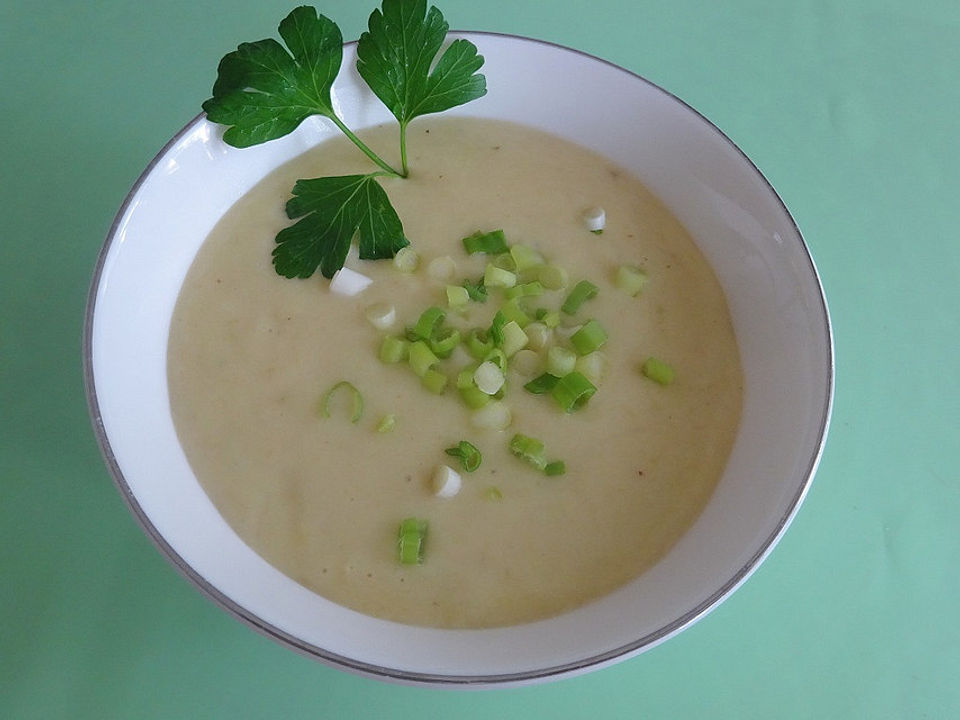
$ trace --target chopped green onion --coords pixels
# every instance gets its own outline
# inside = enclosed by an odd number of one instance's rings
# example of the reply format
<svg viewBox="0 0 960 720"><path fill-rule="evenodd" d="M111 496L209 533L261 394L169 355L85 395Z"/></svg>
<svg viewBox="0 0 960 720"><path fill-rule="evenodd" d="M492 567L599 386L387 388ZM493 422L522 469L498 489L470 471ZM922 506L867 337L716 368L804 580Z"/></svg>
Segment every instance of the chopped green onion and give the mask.
<svg viewBox="0 0 960 720"><path fill-rule="evenodd" d="M593 318L586 323L570 337L570 341L577 353L582 356L593 352L601 347L606 343L608 336L602 325Z"/></svg>
<svg viewBox="0 0 960 720"><path fill-rule="evenodd" d="M574 371L559 379L554 385L550 391L555 400L565 412L571 413L583 407L596 391L596 387L585 377L581 373Z"/></svg>
<svg viewBox="0 0 960 720"><path fill-rule="evenodd" d="M419 264L419 254L410 246L405 246L397 251L394 257L393 262L395 267L402 272L411 273L415 271Z"/></svg>
<svg viewBox="0 0 960 720"><path fill-rule="evenodd" d="M495 430L502 430L509 426L512 420L512 414L508 406L499 401L491 401L485 406L474 411L471 417L471 422L476 428Z"/></svg>
<svg viewBox="0 0 960 720"><path fill-rule="evenodd" d="M347 381L339 381L327 390L320 399L320 415L325 418L330 418L330 404L332 396L340 390L345 389L350 391L352 395L352 413L350 419L353 424L357 423L362 417L364 409L364 400L362 395L356 387L351 383Z"/></svg>
<svg viewBox="0 0 960 720"><path fill-rule="evenodd" d="M503 386L505 381L505 377L501 369L493 362L488 360L480 364L474 373L473 378L476 387L488 395L495 395Z"/></svg>
<svg viewBox="0 0 960 720"><path fill-rule="evenodd" d="M568 295L561 307L562 312L569 315L575 314L586 300L590 299L596 296L598 292L598 287L592 283L586 280L581 280Z"/></svg>
<svg viewBox="0 0 960 720"><path fill-rule="evenodd" d="M424 547L428 529L427 521L411 517L403 520L399 526L398 535L398 553L399 561L403 564L421 564L423 560Z"/></svg>
<svg viewBox="0 0 960 720"><path fill-rule="evenodd" d="M487 254L498 254L507 252L509 249L502 229L485 233L481 231L478 231L469 236L462 239L465 250L469 254L480 252Z"/></svg>
<svg viewBox="0 0 960 720"><path fill-rule="evenodd" d="M549 373L544 373L524 385L525 389L533 394L545 394L552 391L560 378Z"/></svg>
<svg viewBox="0 0 960 720"><path fill-rule="evenodd" d="M421 382L424 387L435 394L442 394L444 391L448 382L448 377L444 374L430 367L421 377Z"/></svg>
<svg viewBox="0 0 960 720"><path fill-rule="evenodd" d="M508 253L503 253L494 256L489 262L493 264L496 267L510 272L516 274L517 272L517 266L512 256Z"/></svg>
<svg viewBox="0 0 960 720"><path fill-rule="evenodd" d="M487 291L482 279L475 283L466 280L462 283L462 287L466 290L471 300L475 302L486 302L488 295Z"/></svg>
<svg viewBox="0 0 960 720"><path fill-rule="evenodd" d="M673 368L668 364L653 357L649 357L643 364L641 368L643 375L661 385L668 385L673 382L675 374Z"/></svg>
<svg viewBox="0 0 960 720"><path fill-rule="evenodd" d="M382 341L379 352L379 359L385 363L392 364L400 362L407 359L410 345L410 342L401 338L390 336L385 336Z"/></svg>
<svg viewBox="0 0 960 720"><path fill-rule="evenodd" d="M485 393L473 384L471 375L471 385L464 387L458 388L462 401L471 409L475 410L485 407L491 400L491 396Z"/></svg>
<svg viewBox="0 0 960 720"><path fill-rule="evenodd" d="M439 363L439 360L429 347L426 342L420 340L410 344L408 352L408 363L410 367L416 374L422 378L430 369Z"/></svg>
<svg viewBox="0 0 960 720"><path fill-rule="evenodd" d="M504 303L501 307L500 311L507 320L516 322L522 328L529 324L532 320L521 305L519 298L513 298Z"/></svg>
<svg viewBox="0 0 960 720"><path fill-rule="evenodd" d="M556 311L552 311L544 314L540 321L549 328L554 329L559 326L561 319L560 313Z"/></svg>
<svg viewBox="0 0 960 720"><path fill-rule="evenodd" d="M509 449L511 453L549 476L564 474L566 469L564 461L546 461L544 443L537 439L519 433L514 435L509 444Z"/></svg>
<svg viewBox="0 0 960 720"><path fill-rule="evenodd" d="M574 370L576 365L577 357L575 353L569 349L558 346L554 346L547 351L546 368L548 373L559 378L568 374Z"/></svg>
<svg viewBox="0 0 960 720"><path fill-rule="evenodd" d="M489 332L490 337L495 347L501 347L504 339L503 328L507 323L508 319L502 311L497 311L492 320Z"/></svg>
<svg viewBox="0 0 960 720"><path fill-rule="evenodd" d="M493 348L482 360L494 362L501 371L505 372L507 368L507 357L503 350L499 348Z"/></svg>
<svg viewBox="0 0 960 720"><path fill-rule="evenodd" d="M544 470L546 466L547 462L544 456L544 445L541 441L522 434L515 434L508 445L511 453L532 465L539 470Z"/></svg>
<svg viewBox="0 0 960 720"><path fill-rule="evenodd" d="M564 474L566 470L565 462L559 460L557 461L548 462L544 468L544 473L548 476L556 476Z"/></svg>
<svg viewBox="0 0 960 720"><path fill-rule="evenodd" d="M441 308L434 306L424 311L420 316L416 324L412 330L415 336L420 339L429 340L439 328L443 322L446 315L445 311Z"/></svg>
<svg viewBox="0 0 960 720"><path fill-rule="evenodd" d="M593 352L576 359L575 369L586 377L594 384L598 384L602 378L605 372L607 363L605 355L601 352Z"/></svg>
<svg viewBox="0 0 960 720"><path fill-rule="evenodd" d="M516 285L517 279L516 274L508 270L502 269L491 263L488 263L485 269L483 282L486 288L496 287L505 288L509 288Z"/></svg>
<svg viewBox="0 0 960 720"><path fill-rule="evenodd" d="M396 418L394 414L387 414L381 418L376 427L376 431L379 433L386 433L392 431L396 424Z"/></svg>
<svg viewBox="0 0 960 720"><path fill-rule="evenodd" d="M453 309L463 309L470 301L470 295L468 291L465 287L458 285L448 285L445 287L448 306Z"/></svg>
<svg viewBox="0 0 960 720"><path fill-rule="evenodd" d="M528 338L528 347L534 350L542 350L548 343L553 333L551 329L541 322L532 322L523 329Z"/></svg>
<svg viewBox="0 0 960 720"><path fill-rule="evenodd" d="M545 288L552 290L559 290L565 288L569 282L567 271L562 267L550 265L544 265L539 269L538 278Z"/></svg>
<svg viewBox="0 0 960 720"><path fill-rule="evenodd" d="M439 497L448 498L455 496L460 490L462 484L460 475L450 467L445 465L440 465L435 470L431 479L434 494Z"/></svg>
<svg viewBox="0 0 960 720"><path fill-rule="evenodd" d="M512 356L510 363L510 368L523 376L531 376L539 370L541 366L541 358L538 353L528 349L523 349Z"/></svg>
<svg viewBox="0 0 960 720"><path fill-rule="evenodd" d="M516 321L511 320L503 326L503 338L502 349L507 358L511 357L526 346L528 342L528 337L524 331Z"/></svg>
<svg viewBox="0 0 960 720"><path fill-rule="evenodd" d="M463 469L467 472L473 472L478 469L482 461L482 456L480 452L474 445L467 441L459 441L457 445L453 447L445 449L445 453L451 456L460 458Z"/></svg>
<svg viewBox="0 0 960 720"><path fill-rule="evenodd" d="M484 359L495 346L493 340L489 339L487 331L482 329L473 329L468 332L464 342L468 353L474 358L479 360Z"/></svg>
<svg viewBox="0 0 960 720"><path fill-rule="evenodd" d="M478 366L477 364L472 364L465 367L458 372L457 378L455 384L458 389L463 389L475 386L473 376Z"/></svg>
<svg viewBox="0 0 960 720"><path fill-rule="evenodd" d="M578 323L578 324L567 326L565 325L556 327L554 330L557 337L564 340L568 341L572 335L582 328L583 323Z"/></svg>
<svg viewBox="0 0 960 720"><path fill-rule="evenodd" d="M543 294L544 290L544 286L538 281L532 281L522 284L518 284L513 287L506 290L504 294L507 299L512 299L522 297L535 297Z"/></svg>
<svg viewBox="0 0 960 720"><path fill-rule="evenodd" d="M636 296L640 294L648 281L648 277L646 273L642 268L624 265L617 268L614 281L615 286L621 290L632 296Z"/></svg>
<svg viewBox="0 0 960 720"><path fill-rule="evenodd" d="M430 348L438 358L446 358L450 356L455 348L460 344L461 339L461 335L459 330L452 328L447 328L436 333L428 341Z"/></svg>
<svg viewBox="0 0 960 720"><path fill-rule="evenodd" d="M539 252L528 246L520 244L515 244L508 249L518 271L522 271L544 264L544 258Z"/></svg>

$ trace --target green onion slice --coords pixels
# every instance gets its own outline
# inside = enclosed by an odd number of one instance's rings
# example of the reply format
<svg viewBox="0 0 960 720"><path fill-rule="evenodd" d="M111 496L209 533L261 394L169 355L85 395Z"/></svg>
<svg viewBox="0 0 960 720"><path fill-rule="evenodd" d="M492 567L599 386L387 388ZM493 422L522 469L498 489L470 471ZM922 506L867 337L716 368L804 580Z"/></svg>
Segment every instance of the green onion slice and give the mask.
<svg viewBox="0 0 960 720"><path fill-rule="evenodd" d="M602 325L593 318L586 323L570 337L570 341L579 356L586 355L595 351L601 347L606 343L608 336Z"/></svg>
<svg viewBox="0 0 960 720"><path fill-rule="evenodd" d="M421 383L426 389L435 394L443 394L448 382L448 378L444 373L429 367L421 377Z"/></svg>
<svg viewBox="0 0 960 720"><path fill-rule="evenodd" d="M385 336L382 341L379 352L379 358L381 362L390 364L397 363L407 359L409 350L410 343L406 339L389 336Z"/></svg>
<svg viewBox="0 0 960 720"><path fill-rule="evenodd" d="M429 339L428 343L432 352L439 358L448 358L456 347L460 344L461 338L461 332L455 328L441 329Z"/></svg>
<svg viewBox="0 0 960 720"><path fill-rule="evenodd" d="M668 385L673 382L675 373L672 366L654 357L650 357L642 364L641 371L645 376L661 385Z"/></svg>
<svg viewBox="0 0 960 720"><path fill-rule="evenodd" d="M471 409L476 410L485 407L491 400L491 396L485 393L474 385L458 388L462 401Z"/></svg>
<svg viewBox="0 0 960 720"><path fill-rule="evenodd" d="M412 331L418 339L429 340L439 328L446 316L445 311L441 308L434 306L429 308L422 313Z"/></svg>
<svg viewBox="0 0 960 720"><path fill-rule="evenodd" d="M544 263L544 258L539 252L528 246L517 244L510 247L509 251L515 263L517 270L521 271L540 266Z"/></svg>
<svg viewBox="0 0 960 720"><path fill-rule="evenodd" d="M428 521L411 517L403 520L400 524L398 532L398 556L401 563L410 565L423 563L425 541L428 529Z"/></svg>
<svg viewBox="0 0 960 720"><path fill-rule="evenodd" d="M501 305L500 311L507 321L514 321L522 328L531 323L532 319L525 310L521 304L519 298L511 298Z"/></svg>
<svg viewBox="0 0 960 720"><path fill-rule="evenodd" d="M448 307L457 310L462 310L470 300L470 295L468 290L461 285L447 285L445 289Z"/></svg>
<svg viewBox="0 0 960 720"><path fill-rule="evenodd" d="M534 394L545 394L551 392L554 387L558 382L560 378L549 373L544 373L524 385L525 390Z"/></svg>
<svg viewBox="0 0 960 720"><path fill-rule="evenodd" d="M646 273L642 268L634 266L625 265L617 268L615 275L614 283L617 288L632 296L636 296L640 294L647 283L648 277Z"/></svg>
<svg viewBox="0 0 960 720"><path fill-rule="evenodd" d="M561 267L548 265L539 268L538 278L545 288L552 290L559 290L565 288L568 283L568 275L565 269Z"/></svg>
<svg viewBox="0 0 960 720"><path fill-rule="evenodd" d="M327 390L323 395L320 402L320 412L323 418L330 418L330 402L333 395L338 391L342 389L350 390L352 396L352 412L350 420L355 424L361 419L364 411L364 400L362 395L356 387L351 383L347 381L339 381Z"/></svg>
<svg viewBox="0 0 960 720"><path fill-rule="evenodd" d="M535 297L543 294L544 290L543 284L538 281L533 281L517 285L506 290L504 294L507 299L512 299L522 297Z"/></svg>
<svg viewBox="0 0 960 720"><path fill-rule="evenodd" d="M464 341L468 353L474 358L480 360L486 357L494 348L494 342L489 338L487 330L481 329L473 329L468 332Z"/></svg>
<svg viewBox="0 0 960 720"><path fill-rule="evenodd" d="M483 280L485 287L511 288L517 284L517 277L514 272L498 267L491 263L488 263L485 268Z"/></svg>
<svg viewBox="0 0 960 720"><path fill-rule="evenodd" d="M598 292L598 287L592 283L586 280L581 280L571 291L563 303L561 309L565 314L572 315L576 313L585 301L596 296Z"/></svg>
<svg viewBox="0 0 960 720"><path fill-rule="evenodd" d="M480 452L474 445L467 441L459 441L457 445L449 448L444 449L446 454L460 459L464 471L469 472L473 472L478 469L482 461L482 456Z"/></svg>
<svg viewBox="0 0 960 720"><path fill-rule="evenodd" d="M504 334L503 329L509 320L502 311L498 311L493 318L489 331L489 336L496 347L501 347L504 340Z"/></svg>
<svg viewBox="0 0 960 720"><path fill-rule="evenodd" d="M539 440L519 433L514 435L509 444L509 448L511 453L527 462L539 470L545 470L547 462L544 456L544 444Z"/></svg>
<svg viewBox="0 0 960 720"><path fill-rule="evenodd" d="M469 254L480 252L487 254L498 254L510 251L504 233L502 229L484 233L481 231L476 232L469 236L462 239L465 250Z"/></svg>
<svg viewBox="0 0 960 720"><path fill-rule="evenodd" d="M483 303L487 301L488 295L487 291L482 278L475 283L465 279L461 286L466 290L471 301Z"/></svg>
<svg viewBox="0 0 960 720"><path fill-rule="evenodd" d="M482 359L485 361L490 361L497 365L497 366L502 372L506 372L508 362L507 361L507 357L504 351L499 348L494 348Z"/></svg>
<svg viewBox="0 0 960 720"><path fill-rule="evenodd" d="M550 391L555 400L565 412L571 413L584 406L596 391L596 387L583 375L576 370L559 379L558 379Z"/></svg>
<svg viewBox="0 0 960 720"><path fill-rule="evenodd" d="M564 474L566 471L565 462L561 460L553 461L547 463L544 469L544 473L548 476L556 476Z"/></svg>
<svg viewBox="0 0 960 720"><path fill-rule="evenodd" d="M431 369L439 363L439 359L432 351L426 342L420 340L411 344L408 349L408 363L411 369L421 378Z"/></svg>

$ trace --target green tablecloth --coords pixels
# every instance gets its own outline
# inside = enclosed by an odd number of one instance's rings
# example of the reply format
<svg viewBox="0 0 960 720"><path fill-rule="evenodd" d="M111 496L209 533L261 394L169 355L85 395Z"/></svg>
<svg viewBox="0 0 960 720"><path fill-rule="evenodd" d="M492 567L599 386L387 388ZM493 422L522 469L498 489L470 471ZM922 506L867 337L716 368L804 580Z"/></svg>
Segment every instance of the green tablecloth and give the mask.
<svg viewBox="0 0 960 720"><path fill-rule="evenodd" d="M80 367L80 337L89 279L99 247L129 186L166 140L197 113L210 88L218 58L239 41L269 36L290 5L250 0L143 3L0 1L0 189L0 718L227 718L244 717L511 718L653 717L948 718L960 713L960 573L957 320L960 303L960 127L960 5L954 0L655 1L443 0L442 8L453 27L521 34L568 45L623 65L662 85L704 113L746 151L780 192L800 225L820 268L834 320L838 377L832 431L817 479L795 523L765 564L733 597L688 631L636 659L581 677L536 687L475 693L392 686L328 668L264 639L204 599L167 564L134 523L101 461L87 416ZM346 38L357 38L372 6L340 0L320 8L339 22Z"/></svg>

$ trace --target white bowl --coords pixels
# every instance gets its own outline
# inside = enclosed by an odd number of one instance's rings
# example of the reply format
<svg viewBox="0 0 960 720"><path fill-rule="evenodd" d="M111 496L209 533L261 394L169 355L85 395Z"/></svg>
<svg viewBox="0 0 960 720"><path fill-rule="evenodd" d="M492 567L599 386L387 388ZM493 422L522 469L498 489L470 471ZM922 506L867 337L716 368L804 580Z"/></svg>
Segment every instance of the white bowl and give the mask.
<svg viewBox="0 0 960 720"><path fill-rule="evenodd" d="M326 120L309 120L290 137L239 151L222 142L218 128L199 116L174 137L147 168L125 200L100 254L89 299L84 346L85 375L90 409L101 447L114 479L141 526L176 567L217 603L264 634L325 662L372 676L408 682L453 685L531 682L582 672L637 654L660 643L704 615L746 579L777 542L798 509L818 463L829 422L833 384L832 340L827 309L813 261L791 216L762 174L726 136L683 102L635 74L576 51L528 39L484 33L456 33L473 41L484 56L489 95L452 112L511 120L546 129L609 156L639 176L683 222L711 263L726 293L742 355L746 386L742 424L726 471L703 514L663 560L637 580L598 601L558 617L515 627L481 630L423 629L368 617L334 604L301 586L262 560L228 527L197 482L177 440L167 398L166 353L170 319L182 281L202 241L227 209L271 170L338 131ZM355 45L346 45L343 70L334 88L334 102L349 127L362 128L391 118L360 80L355 69Z"/></svg>

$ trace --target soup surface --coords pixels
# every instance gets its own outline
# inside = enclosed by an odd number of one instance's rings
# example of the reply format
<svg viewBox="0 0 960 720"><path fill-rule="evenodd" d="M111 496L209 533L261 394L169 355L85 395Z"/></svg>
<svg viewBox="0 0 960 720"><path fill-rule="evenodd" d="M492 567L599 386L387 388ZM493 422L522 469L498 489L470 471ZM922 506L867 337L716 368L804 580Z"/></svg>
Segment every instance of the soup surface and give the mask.
<svg viewBox="0 0 960 720"><path fill-rule="evenodd" d="M536 130L501 122L455 118L417 121L409 130L410 178L382 181L422 262L416 273L401 273L388 261L347 261L374 281L352 298L331 293L327 279L288 280L276 275L269 260L277 231L289 224L282 208L295 179L363 172L368 161L346 139L327 142L274 172L234 205L206 240L187 275L172 320L168 359L171 407L180 440L199 481L223 517L250 547L291 578L333 601L374 616L425 626L475 628L521 623L557 614L606 594L640 575L673 545L703 509L723 471L740 420L742 381L738 352L723 293L712 271L682 226L636 179L606 159ZM431 259L448 255L457 265L454 282L483 277L485 255L467 256L460 239L477 231L503 228L508 242L529 245L569 272L571 288L580 278L592 281L600 291L560 326L596 318L606 328L605 365L596 393L584 408L566 415L549 396L532 395L521 386L532 378L508 369L505 403L512 412L511 426L502 431L477 429L452 382L440 396L427 391L406 363L382 364L377 355L384 334L401 335L428 306L446 306L445 284L425 271ZM443 450L467 439L482 452L483 462L453 498L436 497L429 481L439 464L461 469ZM567 473L551 478L511 454L507 445L515 432L542 439L549 459L564 460ZM397 528L407 516L429 521L422 565L398 562ZM333 395L328 418L317 409L325 390L344 379L360 390L366 402L362 419L352 424L349 393ZM470 305L466 314L448 313L447 324L465 328L487 326L501 300L494 298ZM636 298L613 285L620 265L641 266L650 279ZM662 359L675 369L675 380L665 387L645 377L638 368L649 355ZM375 329L364 316L378 302L395 306L398 324L389 331ZM379 151L397 147L396 127L367 131L365 141ZM601 236L588 232L581 218L584 208L600 205L608 221ZM558 308L570 287L528 299L532 307ZM391 432L376 431L384 415L396 416ZM472 360L459 350L450 363Z"/></svg>

